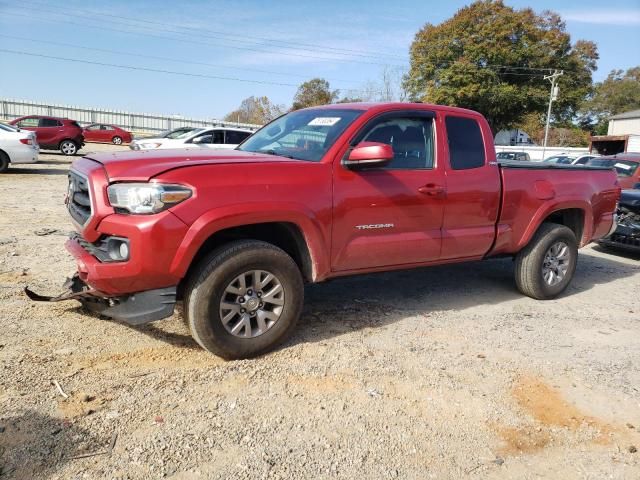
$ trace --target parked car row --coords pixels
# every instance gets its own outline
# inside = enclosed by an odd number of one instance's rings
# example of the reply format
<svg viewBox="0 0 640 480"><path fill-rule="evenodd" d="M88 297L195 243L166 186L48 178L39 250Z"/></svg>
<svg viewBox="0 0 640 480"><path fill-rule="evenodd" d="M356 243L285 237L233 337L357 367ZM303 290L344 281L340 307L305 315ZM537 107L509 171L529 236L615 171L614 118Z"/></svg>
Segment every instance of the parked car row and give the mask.
<svg viewBox="0 0 640 480"><path fill-rule="evenodd" d="M83 128L75 120L50 116L32 115L17 118L2 126L0 137L0 172L5 171L11 163L37 162L39 148L58 151L65 155L74 155L88 142L111 143L115 145L129 144L131 149L136 150L182 148L188 147L222 149L233 149L254 133L246 129L223 127L200 128L192 127L183 127L166 132L158 136L134 140L132 133L114 125L102 123L93 123Z"/></svg>
<svg viewBox="0 0 640 480"><path fill-rule="evenodd" d="M234 128L224 128L220 127L210 128L199 128L184 127L169 131L157 137L146 138L135 140L130 143L130 149L135 150L164 149L188 147L193 146L208 148L223 149L232 149L236 147L251 135L253 132L249 130Z"/></svg>

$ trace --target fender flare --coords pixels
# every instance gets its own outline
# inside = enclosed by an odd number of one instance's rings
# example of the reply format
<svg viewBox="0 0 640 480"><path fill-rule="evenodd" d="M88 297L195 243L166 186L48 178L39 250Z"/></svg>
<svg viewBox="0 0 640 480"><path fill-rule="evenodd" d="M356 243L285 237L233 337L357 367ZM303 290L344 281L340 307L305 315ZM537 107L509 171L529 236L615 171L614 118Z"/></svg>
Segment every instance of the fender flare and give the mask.
<svg viewBox="0 0 640 480"><path fill-rule="evenodd" d="M328 250L329 240L324 232L329 232L329 228L323 228L322 223L313 212L302 205L290 202L271 202L267 211L264 205L256 202L252 202L218 208L210 210L201 216L190 226L177 251L174 259L170 267L170 273L183 279L197 253L204 244L213 234L226 229L261 223L270 223L281 222L294 224L302 234L310 256L312 265L312 277L314 281L324 278L329 270L327 254Z"/></svg>
<svg viewBox="0 0 640 480"><path fill-rule="evenodd" d="M582 234L582 238L577 239L580 247L585 245L592 236L594 223L592 207L589 203L583 199L575 198L573 199L563 199L560 203L557 199L553 199L546 202L538 209L527 226L522 237L516 246L517 252L525 247L531 240L534 235L546 218L556 212L569 209L577 209L583 211L584 215L584 220Z"/></svg>

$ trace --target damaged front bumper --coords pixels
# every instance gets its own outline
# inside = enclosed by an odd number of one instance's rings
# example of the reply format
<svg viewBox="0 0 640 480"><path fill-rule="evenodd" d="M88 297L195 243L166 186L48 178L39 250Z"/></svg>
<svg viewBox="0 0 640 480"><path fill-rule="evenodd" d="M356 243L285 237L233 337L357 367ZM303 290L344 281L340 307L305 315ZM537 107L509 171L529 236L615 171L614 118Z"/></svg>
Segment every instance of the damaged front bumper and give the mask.
<svg viewBox="0 0 640 480"><path fill-rule="evenodd" d="M83 281L77 274L67 280L63 286L65 291L57 296L45 296L35 293L26 286L25 293L32 301L55 302L69 300L78 300L86 309L112 319L123 321L131 325L139 325L169 317L173 314L176 302L177 290L175 286L118 296L109 296L92 288Z"/></svg>

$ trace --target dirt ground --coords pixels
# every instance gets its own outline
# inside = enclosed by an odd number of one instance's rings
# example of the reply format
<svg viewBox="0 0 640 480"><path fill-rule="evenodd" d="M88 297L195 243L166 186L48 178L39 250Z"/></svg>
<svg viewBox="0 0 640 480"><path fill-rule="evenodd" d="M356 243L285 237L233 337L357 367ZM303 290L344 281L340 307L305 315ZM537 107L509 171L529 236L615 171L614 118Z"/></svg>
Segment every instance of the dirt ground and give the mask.
<svg viewBox="0 0 640 480"><path fill-rule="evenodd" d="M75 301L36 305L21 293L26 284L46 292L55 292L75 267L62 245L71 226L63 205L69 158L45 152L37 165L16 167L0 177L0 478L36 479L255 478L307 479L328 478L386 479L535 478L640 479L640 329L640 257L607 252L589 247L581 250L576 277L567 292L555 301L539 302L522 296L515 290L510 259L343 279L307 287L305 312L294 337L278 351L254 360L226 362L199 349L178 315L137 329L83 312ZM119 149L111 146L89 145L82 152Z"/></svg>

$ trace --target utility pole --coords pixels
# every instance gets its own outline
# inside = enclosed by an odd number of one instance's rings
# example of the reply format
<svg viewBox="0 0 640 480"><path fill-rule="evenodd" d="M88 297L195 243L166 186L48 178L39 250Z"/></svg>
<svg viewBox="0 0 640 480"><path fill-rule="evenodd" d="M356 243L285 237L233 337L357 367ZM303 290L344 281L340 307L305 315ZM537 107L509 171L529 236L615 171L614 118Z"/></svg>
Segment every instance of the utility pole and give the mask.
<svg viewBox="0 0 640 480"><path fill-rule="evenodd" d="M544 77L545 80L549 80L551 84L550 96L546 121L544 140L543 146L542 159L544 160L547 145L551 111L553 101L557 99L559 91L558 87L556 83L558 78L563 75L563 71L554 70L554 73L550 75Z"/></svg>

